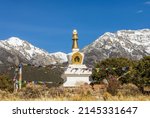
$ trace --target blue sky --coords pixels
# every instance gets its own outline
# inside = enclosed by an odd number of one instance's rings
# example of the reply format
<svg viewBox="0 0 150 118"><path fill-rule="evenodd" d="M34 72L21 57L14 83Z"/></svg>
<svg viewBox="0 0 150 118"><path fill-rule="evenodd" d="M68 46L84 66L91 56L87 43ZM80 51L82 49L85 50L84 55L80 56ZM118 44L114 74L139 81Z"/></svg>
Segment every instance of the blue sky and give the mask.
<svg viewBox="0 0 150 118"><path fill-rule="evenodd" d="M34 45L50 52L54 52L61 51L67 53L71 51L72 39L71 41L72 33L72 29L77 29L79 34L79 47L82 48L97 39L101 35L106 32L116 32L117 30L128 29L137 29L150 28L150 0L0 0L0 39L6 39L10 37L15 36L28 41Z"/></svg>

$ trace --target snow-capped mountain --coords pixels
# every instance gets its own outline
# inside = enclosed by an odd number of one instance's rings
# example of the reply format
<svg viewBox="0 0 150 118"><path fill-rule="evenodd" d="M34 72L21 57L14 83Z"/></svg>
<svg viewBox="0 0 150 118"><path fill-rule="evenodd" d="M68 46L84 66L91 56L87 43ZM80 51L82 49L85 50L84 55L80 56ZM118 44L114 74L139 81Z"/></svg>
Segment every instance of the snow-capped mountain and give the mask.
<svg viewBox="0 0 150 118"><path fill-rule="evenodd" d="M85 55L84 63L91 65L96 61L99 61L107 58L114 57L124 57L134 59L139 59L143 57L143 56L150 55L150 29L143 29L141 30L121 30L114 33L107 32L101 36L99 38L89 45L85 47L81 50ZM0 64L13 63L17 64L20 62L36 65L47 65L67 62L67 54L63 53L64 52L49 53L41 49L34 46L28 42L24 40L22 40L16 37L12 37L6 40L0 40Z"/></svg>
<svg viewBox="0 0 150 118"><path fill-rule="evenodd" d="M114 57L124 57L134 59L139 59L143 57L143 56L150 55L150 29L143 29L141 30L121 30L114 33L107 32L103 35L99 37L99 38L89 45L83 48L82 50L85 54L85 63L89 64L93 64L95 61L99 61L107 58Z"/></svg>
<svg viewBox="0 0 150 118"><path fill-rule="evenodd" d="M61 63L67 62L67 58L66 54L62 52L50 53L47 52L41 49L34 46L28 42L24 40L22 40L16 37L12 37L6 40L0 40L0 63L19 63L19 61L25 63L36 65L48 65L52 64Z"/></svg>

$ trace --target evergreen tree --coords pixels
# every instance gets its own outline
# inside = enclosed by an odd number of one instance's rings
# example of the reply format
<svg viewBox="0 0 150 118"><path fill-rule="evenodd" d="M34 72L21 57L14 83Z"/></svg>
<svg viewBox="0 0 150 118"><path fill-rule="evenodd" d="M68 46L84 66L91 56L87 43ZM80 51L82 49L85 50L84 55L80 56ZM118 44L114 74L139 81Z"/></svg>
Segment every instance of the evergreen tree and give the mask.
<svg viewBox="0 0 150 118"><path fill-rule="evenodd" d="M96 64L94 69L93 70L92 76L93 80L97 81L98 82L99 82L104 79L107 79L108 80L113 77L120 78L118 79L122 82L120 83L129 83L130 81L130 69L131 71L134 64L135 63L131 60L124 58L109 58L107 59L102 61Z"/></svg>
<svg viewBox="0 0 150 118"><path fill-rule="evenodd" d="M134 72L135 70L132 82L139 87L150 86L150 56L147 56L142 59L140 60L139 61L135 66L134 69Z"/></svg>

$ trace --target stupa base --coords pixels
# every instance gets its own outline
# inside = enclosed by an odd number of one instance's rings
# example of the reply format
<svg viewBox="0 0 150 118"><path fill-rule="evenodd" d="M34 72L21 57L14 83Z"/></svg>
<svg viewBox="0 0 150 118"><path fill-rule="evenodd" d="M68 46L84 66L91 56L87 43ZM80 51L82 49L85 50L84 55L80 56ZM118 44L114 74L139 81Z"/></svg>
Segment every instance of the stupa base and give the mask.
<svg viewBox="0 0 150 118"><path fill-rule="evenodd" d="M63 85L65 87L75 87L80 86L86 84L90 84L89 77L90 76L86 77L67 77L66 80Z"/></svg>

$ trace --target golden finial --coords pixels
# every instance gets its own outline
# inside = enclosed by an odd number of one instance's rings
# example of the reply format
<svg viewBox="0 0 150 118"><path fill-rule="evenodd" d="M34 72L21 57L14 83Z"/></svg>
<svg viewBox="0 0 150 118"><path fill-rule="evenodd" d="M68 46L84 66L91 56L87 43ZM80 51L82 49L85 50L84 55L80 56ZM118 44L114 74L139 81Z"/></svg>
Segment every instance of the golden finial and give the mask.
<svg viewBox="0 0 150 118"><path fill-rule="evenodd" d="M73 33L72 38L73 42L72 49L78 49L78 45L77 41L78 39L78 35L77 30L73 30Z"/></svg>

